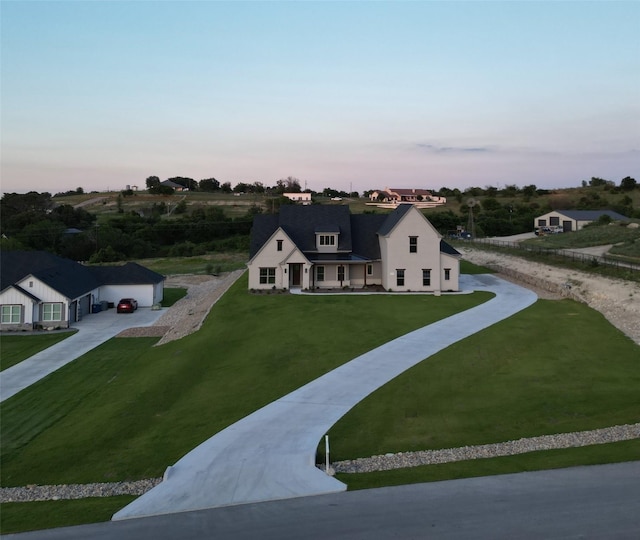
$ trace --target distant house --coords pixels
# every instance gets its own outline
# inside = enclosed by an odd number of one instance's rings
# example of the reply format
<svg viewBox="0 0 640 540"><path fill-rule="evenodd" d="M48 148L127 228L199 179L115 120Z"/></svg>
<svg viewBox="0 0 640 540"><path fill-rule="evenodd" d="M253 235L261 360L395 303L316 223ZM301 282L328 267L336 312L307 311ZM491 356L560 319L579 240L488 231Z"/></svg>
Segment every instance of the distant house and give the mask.
<svg viewBox="0 0 640 540"><path fill-rule="evenodd" d="M560 227L564 232L568 232L581 230L584 226L597 220L603 215L607 215L613 220L627 220L628 218L616 212L609 210L554 210L538 217L534 218L534 228L550 227L555 228Z"/></svg>
<svg viewBox="0 0 640 540"><path fill-rule="evenodd" d="M283 193L283 196L286 197L295 202L298 202L304 205L308 205L312 203L311 193Z"/></svg>
<svg viewBox="0 0 640 540"><path fill-rule="evenodd" d="M279 214L255 216L251 235L250 260L248 264L250 289L288 289L292 288L313 289L352 287L379 285L388 290L435 292L459 290L459 264L461 255L445 241L424 215L412 204L401 204L388 215L368 214L351 214L348 206L281 206Z"/></svg>
<svg viewBox="0 0 640 540"><path fill-rule="evenodd" d="M416 188L391 188L387 187L383 190L375 190L370 193L370 198L371 202L396 205L402 203L410 203L425 207L431 207L446 204L446 198L435 196L428 190Z"/></svg>
<svg viewBox="0 0 640 540"><path fill-rule="evenodd" d="M179 192L184 191L189 191L189 189L182 185L174 182L170 180L166 180L159 183L161 184L159 185L169 187Z"/></svg>
<svg viewBox="0 0 640 540"><path fill-rule="evenodd" d="M120 266L88 266L41 251L9 251L0 253L0 330L29 330L39 327L68 327L92 312L92 306L96 304L113 303L124 297L136 298L140 307L149 307L162 301L164 276L135 263L130 263Z"/></svg>

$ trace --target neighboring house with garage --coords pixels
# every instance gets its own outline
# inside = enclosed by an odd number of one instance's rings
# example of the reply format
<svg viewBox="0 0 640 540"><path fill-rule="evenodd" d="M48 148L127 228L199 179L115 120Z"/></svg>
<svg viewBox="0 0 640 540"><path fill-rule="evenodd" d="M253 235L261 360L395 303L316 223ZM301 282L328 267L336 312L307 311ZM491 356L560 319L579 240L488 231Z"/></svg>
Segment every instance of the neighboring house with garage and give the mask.
<svg viewBox="0 0 640 540"><path fill-rule="evenodd" d="M249 288L254 290L299 288L311 290L333 288L359 288L376 285L392 291L417 291L438 293L459 290L460 253L447 243L422 213L413 204L401 204L390 214L351 214L348 206L281 206L279 214L255 216L251 236L249 271Z"/></svg>
<svg viewBox="0 0 640 540"><path fill-rule="evenodd" d="M0 253L0 330L27 330L52 327L66 328L92 312L92 306L116 303L120 298L131 297L136 299L140 307L149 307L162 301L164 276L131 262L121 266L98 267L88 266L42 251L8 251Z"/></svg>
<svg viewBox="0 0 640 540"><path fill-rule="evenodd" d="M561 228L563 232L579 231L588 224L598 220L601 216L606 215L615 221L622 220L627 220L628 218L614 211L608 210L555 210L535 218L534 223L534 228L538 229L544 227L557 228Z"/></svg>

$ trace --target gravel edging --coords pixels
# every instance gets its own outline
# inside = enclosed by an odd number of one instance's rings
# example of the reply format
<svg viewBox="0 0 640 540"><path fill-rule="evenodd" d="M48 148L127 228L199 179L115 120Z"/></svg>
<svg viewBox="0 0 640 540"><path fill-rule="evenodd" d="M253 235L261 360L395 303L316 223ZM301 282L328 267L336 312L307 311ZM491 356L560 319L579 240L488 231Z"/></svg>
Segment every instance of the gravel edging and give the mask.
<svg viewBox="0 0 640 540"><path fill-rule="evenodd" d="M136 481L131 481L108 483L76 484L60 485L32 485L21 487L0 488L0 503L69 500L96 497L109 497L121 495L142 495L160 483L163 478L155 478Z"/></svg>
<svg viewBox="0 0 640 540"><path fill-rule="evenodd" d="M615 442L640 438L640 423L637 423L593 430L527 438L501 443L447 449L412 452L403 452L336 462L331 464L332 472L347 473L364 473L468 460L514 455L543 450L571 448ZM0 488L0 503L66 500L123 495L142 495L160 483L161 477L136 481L105 483L54 485Z"/></svg>
<svg viewBox="0 0 640 540"><path fill-rule="evenodd" d="M446 449L411 452L403 452L336 462L332 464L333 471L343 473L363 473L461 461L514 455L545 450L573 448L636 439L640 438L640 423L636 423L586 431L534 437L499 443Z"/></svg>

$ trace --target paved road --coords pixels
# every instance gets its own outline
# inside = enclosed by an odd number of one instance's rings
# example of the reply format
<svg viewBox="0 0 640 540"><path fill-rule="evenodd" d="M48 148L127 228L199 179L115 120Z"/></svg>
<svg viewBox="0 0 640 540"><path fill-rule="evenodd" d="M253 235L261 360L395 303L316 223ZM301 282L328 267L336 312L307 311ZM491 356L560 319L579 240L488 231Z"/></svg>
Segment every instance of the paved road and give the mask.
<svg viewBox="0 0 640 540"><path fill-rule="evenodd" d="M74 323L72 327L78 329L76 333L64 340L17 364L0 373L0 402L5 400L77 358L128 328L151 326L166 310L159 310L155 311L149 308L141 308L132 314L117 314L115 309L87 315L80 321Z"/></svg>
<svg viewBox="0 0 640 540"><path fill-rule="evenodd" d="M475 540L530 539L534 540L599 539L637 540L640 536L640 462L545 471L402 486L253 504L35 532L6 536L15 540L194 540L198 539L267 540L388 539Z"/></svg>
<svg viewBox="0 0 640 540"><path fill-rule="evenodd" d="M491 275L466 276L461 277L461 288L465 290L485 290L495 292L495 298L481 305L403 336L361 356L261 409L217 434L190 452L168 469L163 482L114 515L115 520L249 503L345 491L345 485L314 467L317 443L335 422L366 396L401 373L448 346L496 323L531 305L537 298L535 293Z"/></svg>

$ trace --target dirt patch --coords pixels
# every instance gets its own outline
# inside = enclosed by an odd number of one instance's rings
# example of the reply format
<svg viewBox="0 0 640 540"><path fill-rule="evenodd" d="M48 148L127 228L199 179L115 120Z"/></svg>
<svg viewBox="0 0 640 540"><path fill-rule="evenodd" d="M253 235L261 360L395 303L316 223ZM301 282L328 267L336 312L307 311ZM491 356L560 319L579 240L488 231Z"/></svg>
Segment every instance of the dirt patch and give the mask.
<svg viewBox="0 0 640 540"><path fill-rule="evenodd" d="M484 266L498 272L503 277L528 288L537 293L540 298L548 299L569 298L585 303L600 312L615 326L636 343L640 345L640 283L603 277L575 270L560 268L530 261L509 255L470 248L461 248L464 259L473 263Z"/></svg>

